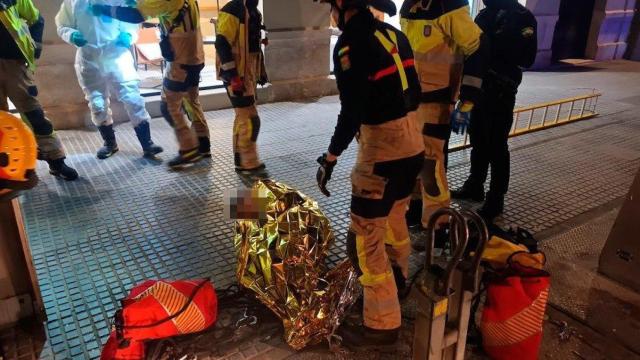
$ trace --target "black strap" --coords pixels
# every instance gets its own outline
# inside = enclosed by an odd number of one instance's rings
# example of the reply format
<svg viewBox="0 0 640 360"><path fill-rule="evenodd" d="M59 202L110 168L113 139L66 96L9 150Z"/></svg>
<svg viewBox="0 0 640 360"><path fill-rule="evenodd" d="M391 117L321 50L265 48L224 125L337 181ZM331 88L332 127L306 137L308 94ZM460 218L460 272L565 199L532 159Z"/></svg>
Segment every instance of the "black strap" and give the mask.
<svg viewBox="0 0 640 360"><path fill-rule="evenodd" d="M422 92L421 97L421 103L434 103L449 104L453 104L454 102L452 99L451 89L449 86L445 88L436 90L428 92Z"/></svg>
<svg viewBox="0 0 640 360"><path fill-rule="evenodd" d="M193 301L195 297L199 291L204 285L210 281L210 279L206 278L199 284L194 289L192 293L181 309L166 318L157 321L149 324L141 325L125 325L122 316L122 312L120 309L116 314L115 324L117 335L118 333L121 338L122 334L122 330L127 329L138 329L155 327L171 320L179 316L186 311Z"/></svg>

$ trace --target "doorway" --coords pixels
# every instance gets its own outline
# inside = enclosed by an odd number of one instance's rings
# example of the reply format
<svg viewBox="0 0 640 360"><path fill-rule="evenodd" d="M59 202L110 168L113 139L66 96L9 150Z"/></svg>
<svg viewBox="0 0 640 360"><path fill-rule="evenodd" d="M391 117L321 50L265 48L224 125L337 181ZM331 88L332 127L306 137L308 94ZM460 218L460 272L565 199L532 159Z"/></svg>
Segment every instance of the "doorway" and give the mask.
<svg viewBox="0 0 640 360"><path fill-rule="evenodd" d="M556 25L552 47L552 60L559 61L570 59L584 59L595 4L595 0L560 0L559 19Z"/></svg>

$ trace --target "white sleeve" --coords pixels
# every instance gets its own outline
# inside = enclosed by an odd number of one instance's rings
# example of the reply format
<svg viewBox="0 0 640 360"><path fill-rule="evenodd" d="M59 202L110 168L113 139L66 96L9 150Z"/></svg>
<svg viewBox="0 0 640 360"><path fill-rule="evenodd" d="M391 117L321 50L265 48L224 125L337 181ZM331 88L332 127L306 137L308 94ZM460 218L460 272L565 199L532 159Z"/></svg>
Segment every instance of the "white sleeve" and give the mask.
<svg viewBox="0 0 640 360"><path fill-rule="evenodd" d="M76 25L75 16L73 12L72 5L73 7L72 1L68 0L63 0L60 9L55 17L55 21L59 37L64 41L71 44L71 36L76 30L77 32Z"/></svg>

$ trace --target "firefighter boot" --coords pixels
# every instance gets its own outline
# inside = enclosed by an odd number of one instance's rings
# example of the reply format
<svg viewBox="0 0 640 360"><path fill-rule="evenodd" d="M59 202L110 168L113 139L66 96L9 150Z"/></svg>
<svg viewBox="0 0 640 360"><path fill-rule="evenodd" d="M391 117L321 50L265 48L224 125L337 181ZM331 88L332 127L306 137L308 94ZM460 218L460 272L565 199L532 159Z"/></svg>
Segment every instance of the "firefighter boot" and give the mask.
<svg viewBox="0 0 640 360"><path fill-rule="evenodd" d="M462 187L451 191L451 196L453 199L464 200L470 200L476 202L482 202L485 198L484 188L481 186L476 186L469 184L468 180Z"/></svg>
<svg viewBox="0 0 640 360"><path fill-rule="evenodd" d="M163 152L163 148L153 143L151 139L149 123L147 121L143 121L134 128L137 137L140 143L143 150L143 156L147 158L153 158L159 153Z"/></svg>
<svg viewBox="0 0 640 360"><path fill-rule="evenodd" d="M97 151L97 159L106 159L113 155L119 151L116 140L115 135L113 128L113 125L104 125L102 126L98 126L98 129L104 141L104 145Z"/></svg>
<svg viewBox="0 0 640 360"><path fill-rule="evenodd" d="M493 223L493 220L498 216L503 213L504 207L504 195L489 192L485 202L481 208L479 208L477 212L488 224Z"/></svg>
<svg viewBox="0 0 640 360"><path fill-rule="evenodd" d="M381 330L369 328L363 325L361 326L356 326L347 324L343 324L338 331L338 333L342 338L342 344L350 348L361 348L365 347L370 349L383 348L394 346L399 336L399 328L386 330Z"/></svg>
<svg viewBox="0 0 640 360"><path fill-rule="evenodd" d="M202 157L206 158L210 158L212 157L211 152L211 148L210 139L207 137L200 137L198 138L199 144L199 152Z"/></svg>
<svg viewBox="0 0 640 360"><path fill-rule="evenodd" d="M178 155L168 162L168 166L173 169L180 169L195 163L202 159L202 155L199 152L198 148L186 151L180 151Z"/></svg>
<svg viewBox="0 0 640 360"><path fill-rule="evenodd" d="M72 168L65 164L65 158L62 158L54 160L49 160L47 161L49 165L50 170L50 174L54 176L62 179L68 181L72 181L78 179L78 174L76 170Z"/></svg>

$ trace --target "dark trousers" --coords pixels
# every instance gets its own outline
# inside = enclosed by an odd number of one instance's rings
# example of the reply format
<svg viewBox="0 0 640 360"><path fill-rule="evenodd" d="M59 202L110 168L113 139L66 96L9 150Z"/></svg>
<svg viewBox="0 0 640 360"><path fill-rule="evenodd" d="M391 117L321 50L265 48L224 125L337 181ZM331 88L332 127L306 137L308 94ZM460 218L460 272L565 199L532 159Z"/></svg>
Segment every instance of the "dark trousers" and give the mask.
<svg viewBox="0 0 640 360"><path fill-rule="evenodd" d="M516 90L501 86L486 80L483 88L484 92L483 99L474 109L469 132L472 149L471 154L471 168L470 175L465 185L471 188L483 188L487 178L489 166L491 166L491 178L489 194L500 196L506 194L509 185L510 169L510 155L508 145L508 136L513 123L513 113L515 105Z"/></svg>

